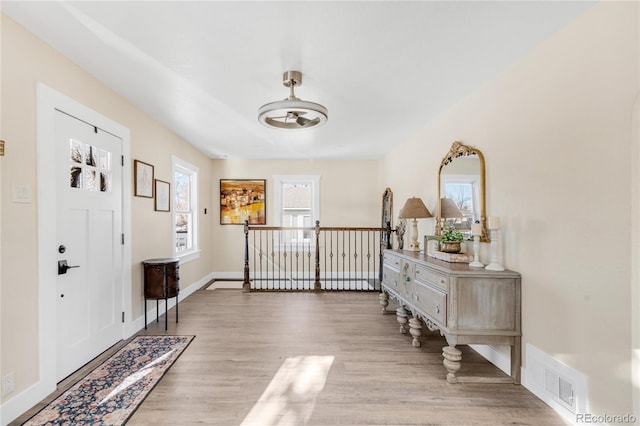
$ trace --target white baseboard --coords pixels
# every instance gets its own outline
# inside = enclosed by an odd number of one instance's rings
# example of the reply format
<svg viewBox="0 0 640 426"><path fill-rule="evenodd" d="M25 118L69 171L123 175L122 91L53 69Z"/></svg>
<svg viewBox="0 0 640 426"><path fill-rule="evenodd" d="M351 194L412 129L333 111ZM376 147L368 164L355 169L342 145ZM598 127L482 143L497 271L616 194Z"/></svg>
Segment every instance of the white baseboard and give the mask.
<svg viewBox="0 0 640 426"><path fill-rule="evenodd" d="M244 277L244 272L217 272L214 274L212 274L216 280L235 279L243 279Z"/></svg>
<svg viewBox="0 0 640 426"><path fill-rule="evenodd" d="M55 387L52 389L44 389L43 383L37 382L5 402L0 407L1 419L1 423L3 426L7 425L14 420L37 404L39 402L48 396L51 392L55 391Z"/></svg>
<svg viewBox="0 0 640 426"><path fill-rule="evenodd" d="M583 423L578 421L579 417L589 413L588 398L588 377L582 373L573 369L530 344L526 344L526 368L522 368L522 385L548 405L566 420L572 424ZM566 387L571 386L569 402L563 400L559 396L558 391L560 380Z"/></svg>
<svg viewBox="0 0 640 426"><path fill-rule="evenodd" d="M179 299L180 301L185 299L211 281L216 274L211 273L201 279L184 288L180 285ZM147 325L150 324L156 320L156 312L164 316L165 308L165 301L160 300L157 307L157 311L156 311L156 303L147 303L152 308L147 310ZM132 322L134 331L132 335L141 330L145 327L144 312L143 314ZM176 299L174 298L168 300L168 305L167 310L175 307Z"/></svg>

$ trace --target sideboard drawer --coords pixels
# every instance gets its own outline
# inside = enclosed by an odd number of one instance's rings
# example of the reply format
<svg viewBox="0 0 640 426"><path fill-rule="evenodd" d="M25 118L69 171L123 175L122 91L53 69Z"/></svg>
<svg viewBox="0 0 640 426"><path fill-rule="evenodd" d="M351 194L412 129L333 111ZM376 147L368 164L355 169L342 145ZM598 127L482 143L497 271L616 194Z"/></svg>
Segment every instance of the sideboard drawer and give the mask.
<svg viewBox="0 0 640 426"><path fill-rule="evenodd" d="M399 272L396 270L387 266L388 265L384 265L383 270L383 283L393 288L397 288L398 283L397 283L399 276Z"/></svg>
<svg viewBox="0 0 640 426"><path fill-rule="evenodd" d="M416 307L433 318L436 321L443 325L446 325L446 294L432 287L416 282L415 285L415 299Z"/></svg>
<svg viewBox="0 0 640 426"><path fill-rule="evenodd" d="M397 295L406 300L410 300L411 296L413 292L412 287L412 281L409 269L412 265L405 263L406 268L403 272L397 271L393 268L389 267L385 264L383 267L383 283L391 290L397 294Z"/></svg>
<svg viewBox="0 0 640 426"><path fill-rule="evenodd" d="M384 262L385 266L388 266L396 268L399 271L401 267L401 260L399 257L385 253L384 254Z"/></svg>
<svg viewBox="0 0 640 426"><path fill-rule="evenodd" d="M436 286L440 288L446 292L448 289L447 287L448 279L446 276L427 268L420 265L416 265L415 270L415 279L420 282L429 283Z"/></svg>

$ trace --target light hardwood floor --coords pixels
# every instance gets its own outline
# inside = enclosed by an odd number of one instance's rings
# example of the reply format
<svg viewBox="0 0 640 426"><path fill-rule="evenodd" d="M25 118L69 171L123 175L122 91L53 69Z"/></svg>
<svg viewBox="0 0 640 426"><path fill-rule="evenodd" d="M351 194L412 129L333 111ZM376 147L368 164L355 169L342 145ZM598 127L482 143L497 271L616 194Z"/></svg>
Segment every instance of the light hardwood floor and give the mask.
<svg viewBox="0 0 640 426"><path fill-rule="evenodd" d="M411 335L399 334L395 314L382 315L377 293L243 293L238 290L199 290L180 303L180 322L176 325L174 310L169 311L169 334L196 335L195 339L129 420L129 425L296 425L497 425L502 424L563 425L568 424L549 407L520 385L472 383L447 384L441 354L445 341L437 332L425 332L420 349L411 346ZM468 347L462 345L463 365L459 375L468 373L503 377L507 376ZM60 390L72 383L110 353L106 353L61 385ZM162 316L158 322L139 334L165 334ZM15 424L28 418L29 412Z"/></svg>

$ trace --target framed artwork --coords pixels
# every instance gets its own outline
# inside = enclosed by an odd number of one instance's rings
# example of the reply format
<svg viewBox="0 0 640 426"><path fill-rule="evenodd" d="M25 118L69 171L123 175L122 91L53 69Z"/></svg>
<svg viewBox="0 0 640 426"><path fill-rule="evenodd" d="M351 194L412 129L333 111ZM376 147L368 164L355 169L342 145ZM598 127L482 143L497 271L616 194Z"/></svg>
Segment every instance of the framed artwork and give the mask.
<svg viewBox="0 0 640 426"><path fill-rule="evenodd" d="M135 159L134 164L134 177L135 187L134 196L153 198L154 167L151 165Z"/></svg>
<svg viewBox="0 0 640 426"><path fill-rule="evenodd" d="M155 210L157 211L170 212L170 184L171 183L156 179L154 180L155 186Z"/></svg>
<svg viewBox="0 0 640 426"><path fill-rule="evenodd" d="M220 224L224 225L231 224L244 224L247 219L251 225L266 225L266 200L265 193L266 179L220 179Z"/></svg>

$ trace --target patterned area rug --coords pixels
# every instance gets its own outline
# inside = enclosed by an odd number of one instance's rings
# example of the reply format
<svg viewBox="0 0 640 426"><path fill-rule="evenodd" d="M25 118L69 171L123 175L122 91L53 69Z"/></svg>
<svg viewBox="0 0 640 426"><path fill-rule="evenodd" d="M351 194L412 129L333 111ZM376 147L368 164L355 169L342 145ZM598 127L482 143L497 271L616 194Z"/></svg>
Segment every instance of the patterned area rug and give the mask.
<svg viewBox="0 0 640 426"><path fill-rule="evenodd" d="M124 425L129 418L184 350L196 336L137 336L120 350L23 424L28 426L55 425Z"/></svg>

